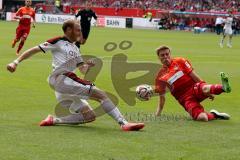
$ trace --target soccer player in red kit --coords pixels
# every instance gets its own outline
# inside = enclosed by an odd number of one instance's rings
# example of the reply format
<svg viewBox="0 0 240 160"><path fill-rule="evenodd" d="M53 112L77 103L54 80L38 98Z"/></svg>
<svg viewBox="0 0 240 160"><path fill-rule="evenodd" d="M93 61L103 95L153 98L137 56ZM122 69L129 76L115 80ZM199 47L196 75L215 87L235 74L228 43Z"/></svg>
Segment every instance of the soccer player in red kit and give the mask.
<svg viewBox="0 0 240 160"><path fill-rule="evenodd" d="M13 18L19 20L19 24L16 30L16 36L12 43L12 48L14 48L16 44L16 43L20 41L16 54L19 55L19 53L22 48L23 47L26 40L30 32L31 26L31 21L33 18L33 26L35 29L35 10L32 8L31 7L32 1L30 0L25 0L25 7L21 7L17 12L15 17Z"/></svg>
<svg viewBox="0 0 240 160"><path fill-rule="evenodd" d="M156 51L160 61L163 65L158 74L156 78L155 87L155 92L159 94L160 98L159 103L156 114L158 116L160 115L164 106L165 102L165 94L168 87L171 93L176 99L184 108L191 116L194 120L201 121L208 121L216 119L228 119L231 117L225 113L220 113L215 110L211 110L210 113L205 111L203 107L200 103L207 98L214 99L214 95L218 95L224 92L228 93L231 92L231 88L228 82L228 77L222 72L220 73L222 82L222 84L208 84L197 75L193 69L189 61L183 58L175 58L171 57L171 51L169 47L165 46L161 46Z"/></svg>

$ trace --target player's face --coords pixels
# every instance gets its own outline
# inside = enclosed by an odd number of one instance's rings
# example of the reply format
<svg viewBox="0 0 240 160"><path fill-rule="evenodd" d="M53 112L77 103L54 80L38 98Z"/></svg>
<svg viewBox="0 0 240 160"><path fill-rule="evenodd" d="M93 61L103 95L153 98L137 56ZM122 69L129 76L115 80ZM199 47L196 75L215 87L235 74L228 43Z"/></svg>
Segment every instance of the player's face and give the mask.
<svg viewBox="0 0 240 160"><path fill-rule="evenodd" d="M166 49L159 52L159 58L162 64L169 66L171 63L171 59L170 50L168 49Z"/></svg>
<svg viewBox="0 0 240 160"><path fill-rule="evenodd" d="M76 41L77 41L81 35L81 32L80 25L76 23L74 26L73 30L72 31L72 36L75 42Z"/></svg>
<svg viewBox="0 0 240 160"><path fill-rule="evenodd" d="M25 4L27 7L31 6L32 2L31 0L25 0Z"/></svg>
<svg viewBox="0 0 240 160"><path fill-rule="evenodd" d="M89 10L91 7L91 3L87 3L86 6L86 10Z"/></svg>

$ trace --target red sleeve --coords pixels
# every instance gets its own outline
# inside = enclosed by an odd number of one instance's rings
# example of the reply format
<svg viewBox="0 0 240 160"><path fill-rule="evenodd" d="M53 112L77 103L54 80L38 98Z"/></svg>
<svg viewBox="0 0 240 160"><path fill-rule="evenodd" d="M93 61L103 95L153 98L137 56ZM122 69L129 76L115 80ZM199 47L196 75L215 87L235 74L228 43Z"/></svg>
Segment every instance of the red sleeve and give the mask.
<svg viewBox="0 0 240 160"><path fill-rule="evenodd" d="M22 8L21 8L16 12L16 16L22 16Z"/></svg>
<svg viewBox="0 0 240 160"><path fill-rule="evenodd" d="M155 93L160 93L158 94L162 95L166 93L166 84L162 81L160 80L161 74L158 74L158 75L155 80Z"/></svg>
<svg viewBox="0 0 240 160"><path fill-rule="evenodd" d="M188 74L192 72L193 70L193 68L190 62L186 59L182 58L180 62L180 64L182 68L182 69L184 72L184 73Z"/></svg>

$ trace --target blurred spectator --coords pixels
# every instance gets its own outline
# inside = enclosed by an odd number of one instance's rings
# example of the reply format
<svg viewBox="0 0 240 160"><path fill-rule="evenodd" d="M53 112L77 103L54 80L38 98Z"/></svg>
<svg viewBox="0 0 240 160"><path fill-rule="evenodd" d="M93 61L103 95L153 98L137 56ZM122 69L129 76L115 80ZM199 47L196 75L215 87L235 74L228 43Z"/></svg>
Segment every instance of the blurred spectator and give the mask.
<svg viewBox="0 0 240 160"><path fill-rule="evenodd" d="M1 20L5 20L6 18L6 6L5 6L1 9L0 10L0 18Z"/></svg>

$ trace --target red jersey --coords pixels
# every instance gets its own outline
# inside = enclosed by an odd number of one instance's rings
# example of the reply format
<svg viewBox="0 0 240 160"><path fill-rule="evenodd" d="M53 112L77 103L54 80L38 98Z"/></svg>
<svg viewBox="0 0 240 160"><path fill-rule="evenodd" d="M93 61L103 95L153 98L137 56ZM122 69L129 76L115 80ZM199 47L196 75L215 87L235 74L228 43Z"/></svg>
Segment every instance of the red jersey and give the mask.
<svg viewBox="0 0 240 160"><path fill-rule="evenodd" d="M23 7L22 7L17 11L16 16L22 17L21 18L19 22L19 24L23 26L27 26L27 27L31 25L31 19L34 19L35 21L35 10L33 8L29 7L25 7L27 6Z"/></svg>
<svg viewBox="0 0 240 160"><path fill-rule="evenodd" d="M166 90L166 88L167 86L170 90L172 95L178 100L182 97L183 97L186 92L193 88L193 87L195 83L194 81L189 74L194 70L189 62L189 61L183 58L173 58L171 63L169 67L167 66L163 66L160 70L156 78L155 83L155 92L159 93L160 94L165 94Z"/></svg>

